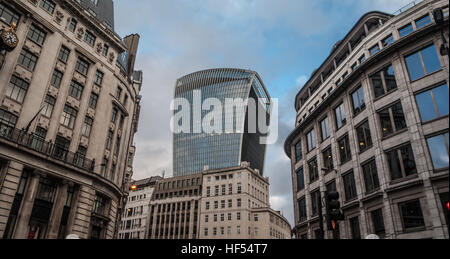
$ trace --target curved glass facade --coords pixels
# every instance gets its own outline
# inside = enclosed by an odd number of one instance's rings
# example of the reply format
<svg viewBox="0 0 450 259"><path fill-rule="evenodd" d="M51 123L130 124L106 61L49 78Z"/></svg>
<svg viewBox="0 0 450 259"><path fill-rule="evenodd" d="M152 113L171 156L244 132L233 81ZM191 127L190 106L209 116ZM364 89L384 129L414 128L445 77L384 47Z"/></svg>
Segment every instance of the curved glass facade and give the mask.
<svg viewBox="0 0 450 259"><path fill-rule="evenodd" d="M223 111L222 122L223 132L210 134L204 133L174 133L173 140L173 162L174 176L185 176L202 172L206 167L210 170L238 166L244 161L250 162L252 168L259 169L263 173L265 150L265 145L259 144L259 134L248 134L246 130L238 130L247 128L247 112L234 114L233 128L238 129L231 132L225 132L226 118L225 99L230 98L235 99L262 98L269 105L269 97L261 81L255 72L236 69L214 69L191 74L181 78L177 82L175 92L175 98L183 98L189 101L190 107L190 129L202 128L202 120L194 121L194 113L199 112L194 110L194 91L200 90L201 96L201 103L210 98L216 98L221 102ZM201 119L211 112L201 110ZM238 121L244 122L244 125L236 125ZM178 113L180 109L173 112Z"/></svg>

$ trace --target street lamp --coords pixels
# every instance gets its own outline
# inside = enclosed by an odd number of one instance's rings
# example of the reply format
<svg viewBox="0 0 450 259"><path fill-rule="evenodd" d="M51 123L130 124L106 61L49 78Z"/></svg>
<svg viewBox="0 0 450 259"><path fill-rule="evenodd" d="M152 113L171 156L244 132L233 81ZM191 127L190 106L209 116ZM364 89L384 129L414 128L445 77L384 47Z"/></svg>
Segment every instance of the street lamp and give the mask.
<svg viewBox="0 0 450 259"><path fill-rule="evenodd" d="M436 24L440 26L444 24L444 16L442 8L438 8L433 11L433 13L434 19L436 23ZM443 42L440 48L440 53L442 56L449 55L449 49L444 33L443 29L441 29L441 34L442 42Z"/></svg>

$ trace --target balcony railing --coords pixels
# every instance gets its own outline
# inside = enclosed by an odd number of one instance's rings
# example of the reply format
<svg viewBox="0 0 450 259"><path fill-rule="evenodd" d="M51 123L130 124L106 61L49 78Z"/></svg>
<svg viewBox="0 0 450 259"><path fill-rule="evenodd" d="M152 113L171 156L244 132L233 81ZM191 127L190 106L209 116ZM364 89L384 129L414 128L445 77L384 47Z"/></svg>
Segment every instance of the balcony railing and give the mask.
<svg viewBox="0 0 450 259"><path fill-rule="evenodd" d="M34 151L57 160L86 171L93 172L95 167L95 160L91 160L86 158L84 154L69 152L66 147L59 146L51 142L47 142L42 138L33 134L27 133L23 130L18 129L2 123L0 121L0 138L18 145L23 148Z"/></svg>
<svg viewBox="0 0 450 259"><path fill-rule="evenodd" d="M425 0L416 0L414 1L413 1L407 5L401 8L392 14L395 16L397 16L403 13L413 7L419 4Z"/></svg>

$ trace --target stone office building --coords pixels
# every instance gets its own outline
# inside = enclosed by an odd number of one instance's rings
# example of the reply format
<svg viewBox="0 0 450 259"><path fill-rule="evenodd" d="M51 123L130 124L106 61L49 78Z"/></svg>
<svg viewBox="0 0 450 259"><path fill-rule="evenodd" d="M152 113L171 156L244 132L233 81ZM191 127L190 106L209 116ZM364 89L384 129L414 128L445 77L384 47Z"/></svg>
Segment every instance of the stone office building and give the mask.
<svg viewBox="0 0 450 259"><path fill-rule="evenodd" d="M297 238L316 238L320 235L318 203L328 191L339 191L341 198L341 205L346 218L338 224L339 237L345 239L359 239L374 233L386 239L421 238L448 238L448 211L445 207L449 196L449 57L440 51L443 43L442 34L448 43L448 1L438 0L428 0L402 10L395 15L378 12L371 12L364 15L344 38L334 46L330 55L314 73L296 97L297 120L295 129L286 140L285 151L292 161L292 172L295 214L295 233ZM440 7L443 11L443 21L436 20L432 12ZM329 230L324 237L333 238Z"/></svg>
<svg viewBox="0 0 450 259"><path fill-rule="evenodd" d="M2 53L4 57L0 71L0 238L11 239L48 239L63 238L73 233L83 239L116 238L123 206L123 197L127 194L132 172L132 164L134 155L133 138L137 128L141 96L142 72L133 71L139 35L132 35L122 39L114 31L113 0L92 1L88 0L9 0L0 2L0 28L5 29L15 23L19 44L12 52Z"/></svg>

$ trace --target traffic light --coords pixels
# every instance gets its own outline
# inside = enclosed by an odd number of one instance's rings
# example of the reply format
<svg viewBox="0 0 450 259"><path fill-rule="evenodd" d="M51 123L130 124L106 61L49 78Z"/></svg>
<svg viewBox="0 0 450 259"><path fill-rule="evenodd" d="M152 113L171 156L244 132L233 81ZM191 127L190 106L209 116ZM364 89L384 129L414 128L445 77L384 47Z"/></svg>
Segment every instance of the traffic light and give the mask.
<svg viewBox="0 0 450 259"><path fill-rule="evenodd" d="M326 197L326 206L327 220L328 230L336 230L338 220L339 221L344 220L344 215L340 208L340 204L339 200L340 196L338 192L327 192Z"/></svg>
<svg viewBox="0 0 450 259"><path fill-rule="evenodd" d="M136 185L132 185L130 188L131 191L135 191L137 188L137 186Z"/></svg>

